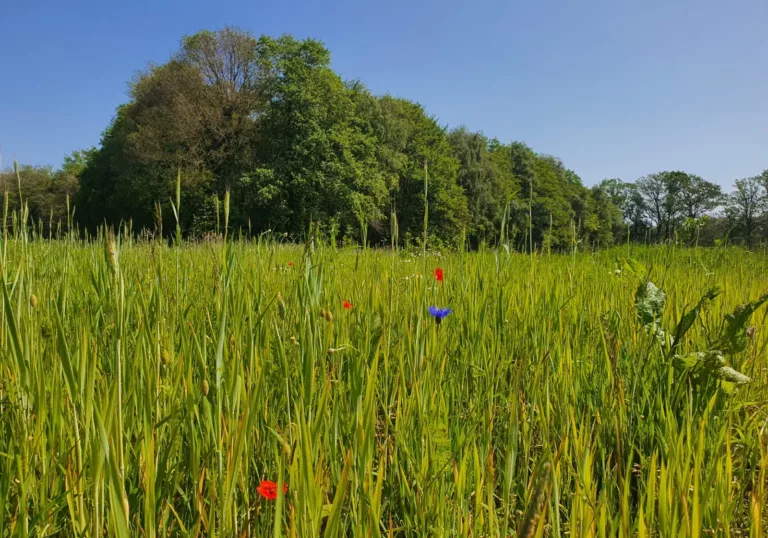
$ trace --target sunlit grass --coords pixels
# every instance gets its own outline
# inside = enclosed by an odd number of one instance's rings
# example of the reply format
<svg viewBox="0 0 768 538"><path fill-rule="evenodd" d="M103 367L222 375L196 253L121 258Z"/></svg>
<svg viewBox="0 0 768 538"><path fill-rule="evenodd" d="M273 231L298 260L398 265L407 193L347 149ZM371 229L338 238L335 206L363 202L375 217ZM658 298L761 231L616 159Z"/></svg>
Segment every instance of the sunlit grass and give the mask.
<svg viewBox="0 0 768 538"><path fill-rule="evenodd" d="M641 277L627 270L617 273L616 257L627 257L627 249L591 254L533 256L491 252L437 256L400 252L278 245L267 241L194 244L114 243L104 236L98 242L5 240L4 245L4 305L0 327L0 537L13 536L296 536L626 536L763 536L766 531L768 444L768 329L765 306L751 317L756 329L745 351L727 358L752 381L729 395L718 384L700 384L674 368L666 349L638 321L633 300ZM768 256L733 249L699 250L630 247L629 255L651 269L650 278L669 295L661 324L669 331L712 285L720 285L723 293L704 309L677 352L706 351L725 314L768 291ZM288 484L287 493L268 500L256 491L263 479ZM433 305L453 309L438 326L427 308ZM444 282L436 282L433 270L443 268Z"/></svg>

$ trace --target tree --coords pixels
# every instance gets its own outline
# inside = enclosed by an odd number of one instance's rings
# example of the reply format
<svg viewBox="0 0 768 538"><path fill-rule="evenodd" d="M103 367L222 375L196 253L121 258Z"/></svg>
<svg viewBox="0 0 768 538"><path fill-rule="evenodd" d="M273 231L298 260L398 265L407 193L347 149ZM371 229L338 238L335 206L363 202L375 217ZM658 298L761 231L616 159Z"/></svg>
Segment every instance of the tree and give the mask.
<svg viewBox="0 0 768 538"><path fill-rule="evenodd" d="M330 223L346 231L366 229L371 222L381 219L387 193L386 183L377 163L375 138L367 119L356 116L356 100L366 99L367 91L360 85L346 85L330 68L330 54L320 43L312 40L301 41L285 36L278 39L260 38L259 51L262 69L268 74L267 105L260 120L261 140L256 149L258 167L242 179L242 185L248 192L245 198L247 212L259 228L274 227L296 234L304 233L311 221Z"/></svg>
<svg viewBox="0 0 768 538"><path fill-rule="evenodd" d="M379 165L391 190L389 195L391 211L396 217L401 241L418 238L422 236L424 219L424 173L428 174L429 227L432 238L443 243L457 245L469 222L466 194L456 180L460 165L447 138L445 130L417 104L407 100L384 96L379 101L373 126L378 145L377 152Z"/></svg>
<svg viewBox="0 0 768 538"><path fill-rule="evenodd" d="M622 208L626 202L627 198L627 185L620 178L611 178L609 179L604 179L598 186L610 199L613 204L620 208Z"/></svg>
<svg viewBox="0 0 768 538"><path fill-rule="evenodd" d="M470 218L469 236L471 244L476 246L483 241L488 242L498 237L506 203L512 198L518 189L517 182L512 173L509 161L494 158L494 153L489 150L489 140L480 133L472 133L463 127L452 131L447 137L459 162L458 182L464 190L468 203Z"/></svg>
<svg viewBox="0 0 768 538"><path fill-rule="evenodd" d="M684 216L691 219L698 219L708 212L716 208L722 199L722 191L719 185L707 181L696 175L686 175L682 178L680 194L680 202Z"/></svg>
<svg viewBox="0 0 768 538"><path fill-rule="evenodd" d="M88 151L77 151L66 157L63 166L59 171L47 166L19 165L18 170L18 180L16 173L11 169L0 172L0 185L8 194L10 212L18 211L21 207L19 200L19 190L28 210L28 224L38 228L41 223L44 235L54 235L61 225L62 231L66 230L67 218L67 196L74 196L78 189L79 174L89 153Z"/></svg>
<svg viewBox="0 0 768 538"><path fill-rule="evenodd" d="M637 189L643 198L647 212L647 216L653 223L656 229L656 239L668 238L673 225L672 221L676 216L678 185L679 176L669 172L660 172L645 176L637 181Z"/></svg>
<svg viewBox="0 0 768 538"><path fill-rule="evenodd" d="M111 222L133 218L137 228L153 225L155 202L167 203L178 171L182 171L183 220L187 225L208 197L222 195L225 187L253 168L253 151L258 133L258 115L263 110L262 81L265 77L257 52L257 40L247 32L226 28L217 32L204 31L184 38L179 52L166 64L152 67L138 75L130 88L130 102L120 107L112 123L103 135L99 150L83 173L83 189L78 199L78 207L90 207L89 215L81 214L86 225L93 227L106 219ZM170 208L164 214L172 218Z"/></svg>
<svg viewBox="0 0 768 538"><path fill-rule="evenodd" d="M584 228L590 244L600 247L610 246L618 239L622 239L626 234L627 227L624 221L624 217L621 209L613 200L610 192L598 185L593 187L589 193L589 215L585 223Z"/></svg>
<svg viewBox="0 0 768 538"><path fill-rule="evenodd" d="M728 196L726 208L726 214L734 223L744 239L748 247L752 246L754 236L766 204L766 193L758 176L736 180L735 184L736 190Z"/></svg>

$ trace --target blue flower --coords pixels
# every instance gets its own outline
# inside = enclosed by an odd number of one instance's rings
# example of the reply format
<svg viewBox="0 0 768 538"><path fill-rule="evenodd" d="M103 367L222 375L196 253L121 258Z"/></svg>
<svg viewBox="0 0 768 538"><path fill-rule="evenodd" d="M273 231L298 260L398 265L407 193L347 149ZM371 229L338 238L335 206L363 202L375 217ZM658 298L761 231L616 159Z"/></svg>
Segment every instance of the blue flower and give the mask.
<svg viewBox="0 0 768 538"><path fill-rule="evenodd" d="M449 308L441 308L434 306L430 306L428 309L430 314L433 316L438 324L447 316L453 311Z"/></svg>

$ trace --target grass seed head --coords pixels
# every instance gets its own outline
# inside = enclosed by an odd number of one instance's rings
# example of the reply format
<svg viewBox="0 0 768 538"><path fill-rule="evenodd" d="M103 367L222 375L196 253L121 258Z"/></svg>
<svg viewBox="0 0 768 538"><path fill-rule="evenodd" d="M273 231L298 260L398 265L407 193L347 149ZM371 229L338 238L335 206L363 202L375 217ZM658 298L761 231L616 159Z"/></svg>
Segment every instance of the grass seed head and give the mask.
<svg viewBox="0 0 768 538"><path fill-rule="evenodd" d="M209 383L207 379L204 379L202 383L202 392L203 396L207 396L209 393Z"/></svg>
<svg viewBox="0 0 768 538"><path fill-rule="evenodd" d="M110 269L114 276L117 274L117 255L115 238L113 233L110 233L107 238L106 249L107 258Z"/></svg>
<svg viewBox="0 0 768 538"><path fill-rule="evenodd" d="M32 294L30 297L30 304L33 309L37 307L38 301L36 295Z"/></svg>

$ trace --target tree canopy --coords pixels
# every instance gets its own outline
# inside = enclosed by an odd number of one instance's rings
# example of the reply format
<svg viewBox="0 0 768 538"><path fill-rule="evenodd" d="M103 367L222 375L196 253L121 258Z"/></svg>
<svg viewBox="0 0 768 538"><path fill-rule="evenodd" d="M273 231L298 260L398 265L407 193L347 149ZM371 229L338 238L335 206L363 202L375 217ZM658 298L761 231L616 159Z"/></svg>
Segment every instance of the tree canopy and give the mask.
<svg viewBox="0 0 768 538"><path fill-rule="evenodd" d="M191 237L213 231L225 192L230 194L230 225L256 234L270 229L299 239L312 226L336 238L380 244L422 242L425 219L432 245L481 247L504 240L520 249L566 249L580 242L598 248L628 239L665 241L688 237L706 223L716 223L747 245L766 235L768 172L737 181L734 194L724 195L718 185L683 171L654 172L631 183L613 177L590 188L557 157L537 152L520 141L502 142L462 127L449 130L419 104L403 98L373 95L360 81L345 81L332 69L330 53L318 40L253 35L239 28L228 28L186 36L168 62L139 71L130 84L129 101L118 107L97 148L71 154L59 170L22 166L20 172L32 220L66 221L66 199L73 196L78 224L92 230L102 223L132 222L134 229L174 229L172 204L177 176L181 178L180 228ZM1 176L5 186L17 184L16 173L7 170ZM18 203L17 189L9 188L11 204Z"/></svg>

